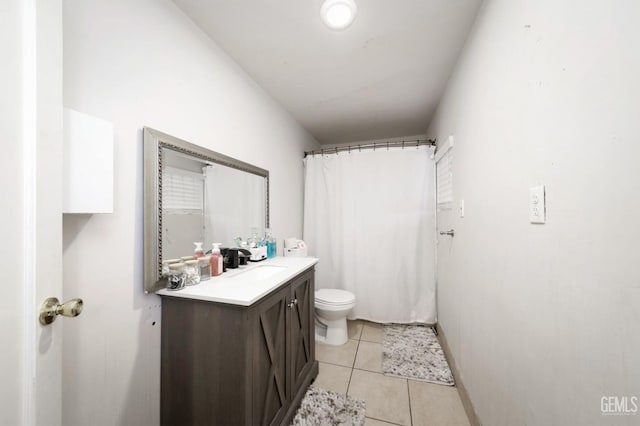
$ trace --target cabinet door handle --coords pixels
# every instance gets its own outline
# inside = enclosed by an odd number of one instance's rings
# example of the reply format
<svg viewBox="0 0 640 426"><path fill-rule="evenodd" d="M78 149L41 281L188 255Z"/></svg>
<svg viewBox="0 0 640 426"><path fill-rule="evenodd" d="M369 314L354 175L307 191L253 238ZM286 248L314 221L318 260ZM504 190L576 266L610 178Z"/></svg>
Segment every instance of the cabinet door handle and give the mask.
<svg viewBox="0 0 640 426"><path fill-rule="evenodd" d="M297 299L294 299L289 303L286 305L290 308L293 308L298 303Z"/></svg>

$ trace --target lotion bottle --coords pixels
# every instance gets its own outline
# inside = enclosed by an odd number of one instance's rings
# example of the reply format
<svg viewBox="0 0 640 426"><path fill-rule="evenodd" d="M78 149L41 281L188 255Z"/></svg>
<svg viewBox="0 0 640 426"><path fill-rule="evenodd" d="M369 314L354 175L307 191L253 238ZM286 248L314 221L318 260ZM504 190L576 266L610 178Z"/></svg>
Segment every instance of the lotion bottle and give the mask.
<svg viewBox="0 0 640 426"><path fill-rule="evenodd" d="M193 244L195 245L194 254L194 258L197 259L204 257L204 251L202 245L204 244L201 242L194 242Z"/></svg>
<svg viewBox="0 0 640 426"><path fill-rule="evenodd" d="M211 271L211 276L218 276L222 274L223 270L223 259L220 250L220 243L213 243L212 245L213 247L210 259Z"/></svg>

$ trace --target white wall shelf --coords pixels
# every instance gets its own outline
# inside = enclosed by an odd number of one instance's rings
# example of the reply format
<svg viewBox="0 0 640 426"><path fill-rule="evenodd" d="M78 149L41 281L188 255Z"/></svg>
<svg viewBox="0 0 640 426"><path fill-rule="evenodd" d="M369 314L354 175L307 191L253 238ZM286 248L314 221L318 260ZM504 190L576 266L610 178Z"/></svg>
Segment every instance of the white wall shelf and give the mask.
<svg viewBox="0 0 640 426"><path fill-rule="evenodd" d="M113 166L114 134L113 125L106 121L89 115L65 108L64 113L63 197L63 213L113 213Z"/></svg>

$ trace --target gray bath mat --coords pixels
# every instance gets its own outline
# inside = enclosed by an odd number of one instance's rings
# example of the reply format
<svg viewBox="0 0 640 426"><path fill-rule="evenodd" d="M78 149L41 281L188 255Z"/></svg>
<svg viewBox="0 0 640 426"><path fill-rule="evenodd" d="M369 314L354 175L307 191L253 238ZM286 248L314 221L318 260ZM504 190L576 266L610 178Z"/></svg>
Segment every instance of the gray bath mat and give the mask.
<svg viewBox="0 0 640 426"><path fill-rule="evenodd" d="M363 426L365 419L365 402L354 398L350 396L330 391L315 387L310 387L302 401L300 406L292 422L292 426L349 426L354 425Z"/></svg>
<svg viewBox="0 0 640 426"><path fill-rule="evenodd" d="M454 382L452 374L441 347L434 332L430 327L415 325L402 325L392 324L384 326L382 343L383 349L382 369L384 374L452 386Z"/></svg>

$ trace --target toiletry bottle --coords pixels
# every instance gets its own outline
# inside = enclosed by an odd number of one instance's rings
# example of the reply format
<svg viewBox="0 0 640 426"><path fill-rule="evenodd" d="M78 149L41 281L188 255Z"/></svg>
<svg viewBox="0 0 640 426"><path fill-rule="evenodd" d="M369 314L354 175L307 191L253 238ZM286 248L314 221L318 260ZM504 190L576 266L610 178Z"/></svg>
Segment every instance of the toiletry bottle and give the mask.
<svg viewBox="0 0 640 426"><path fill-rule="evenodd" d="M198 259L204 256L204 251L202 245L204 244L201 242L194 242L193 244L195 245L194 254L194 258L197 259Z"/></svg>
<svg viewBox="0 0 640 426"><path fill-rule="evenodd" d="M220 250L220 243L213 243L212 245L213 247L210 260L211 270L211 276L218 276L222 274L223 270L223 259Z"/></svg>
<svg viewBox="0 0 640 426"><path fill-rule="evenodd" d="M272 235L271 234L271 230L267 227L265 234L266 234L265 241L266 239L267 253L267 258L271 258L276 257L276 242Z"/></svg>
<svg viewBox="0 0 640 426"><path fill-rule="evenodd" d="M251 235L249 239L250 243L249 247L252 248L256 248L260 246L260 240L258 232L258 228L255 227L251 229Z"/></svg>

